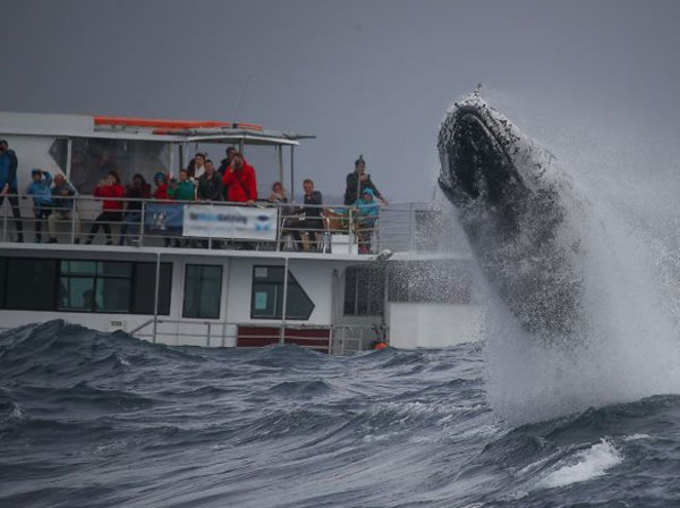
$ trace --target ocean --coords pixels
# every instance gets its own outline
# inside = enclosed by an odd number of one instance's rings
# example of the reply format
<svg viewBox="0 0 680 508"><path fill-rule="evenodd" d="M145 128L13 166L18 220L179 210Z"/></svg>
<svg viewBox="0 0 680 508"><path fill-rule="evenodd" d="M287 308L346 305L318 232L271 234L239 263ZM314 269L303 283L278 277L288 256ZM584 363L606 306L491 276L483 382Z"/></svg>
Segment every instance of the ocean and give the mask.
<svg viewBox="0 0 680 508"><path fill-rule="evenodd" d="M56 320L6 331L0 337L0 507L318 507L322 506L439 507L680 506L680 396L661 393L628 402L588 408L551 419L514 424L495 411L487 393L487 348L483 341L440 350L386 350L336 358L289 345L257 349L210 349L154 345L121 333L102 333Z"/></svg>

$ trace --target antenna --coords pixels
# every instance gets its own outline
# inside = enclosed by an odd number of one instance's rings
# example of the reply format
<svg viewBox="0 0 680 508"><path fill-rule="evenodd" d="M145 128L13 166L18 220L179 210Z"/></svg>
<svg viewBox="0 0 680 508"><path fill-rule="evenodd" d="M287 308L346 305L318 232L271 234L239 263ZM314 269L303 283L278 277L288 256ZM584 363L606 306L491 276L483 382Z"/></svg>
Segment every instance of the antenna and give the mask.
<svg viewBox="0 0 680 508"><path fill-rule="evenodd" d="M249 84L252 76L249 72L239 95L238 100L234 104L232 114L232 121L237 121L236 116L240 114L240 110L243 100L246 95Z"/></svg>

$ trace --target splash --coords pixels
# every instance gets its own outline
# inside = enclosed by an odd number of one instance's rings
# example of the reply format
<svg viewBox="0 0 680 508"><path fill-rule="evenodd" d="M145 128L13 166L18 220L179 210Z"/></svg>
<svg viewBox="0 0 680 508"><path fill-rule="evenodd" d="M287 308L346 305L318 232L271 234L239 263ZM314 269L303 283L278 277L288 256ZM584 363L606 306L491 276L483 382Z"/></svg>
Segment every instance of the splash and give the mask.
<svg viewBox="0 0 680 508"><path fill-rule="evenodd" d="M634 400L655 394L680 393L680 360L677 299L679 294L676 275L680 273L676 239L667 235L670 207L649 201L650 197L668 195L658 191L659 181L629 177L635 172L622 170L625 164L595 163L597 153L591 153L592 167L569 169L555 159L550 159L550 169L563 184L558 187L564 214L558 233L572 244L578 238L578 252L572 258L579 280L578 328L565 333L534 333L518 322L516 309L523 306L522 298L534 301L541 298L540 287L529 294L516 294L510 303L489 283L485 334L487 341L489 399L496 412L513 423L543 420L595 406ZM513 160L520 174L531 174L535 160ZM521 144L534 147L539 145L512 126ZM521 259L530 266L533 258L529 254ZM539 274L540 280L551 281L550 274ZM514 261L511 269L522 270L524 266ZM547 265L537 265L543 272L551 267ZM597 174L588 171L598 167Z"/></svg>

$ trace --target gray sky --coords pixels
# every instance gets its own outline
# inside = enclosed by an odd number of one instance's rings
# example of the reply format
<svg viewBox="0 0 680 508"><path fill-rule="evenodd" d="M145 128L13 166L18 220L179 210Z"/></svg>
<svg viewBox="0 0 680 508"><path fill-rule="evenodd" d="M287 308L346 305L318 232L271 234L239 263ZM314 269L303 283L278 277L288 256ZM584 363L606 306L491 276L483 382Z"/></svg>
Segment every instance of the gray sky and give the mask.
<svg viewBox="0 0 680 508"><path fill-rule="evenodd" d="M489 87L489 93L525 131L547 142L561 157L576 160L584 141L613 153L641 135L648 136L657 155L661 146L677 144L678 130L676 117L680 100L680 29L680 1L575 1L335 1L42 1L1 1L4 20L0 47L3 75L0 85L0 109L17 111L89 113L258 122L268 127L316 134L319 139L307 142L297 156L297 176L313 176L320 190L336 196L344 191L344 179L358 153L364 153L377 186L396 201L431 198L436 164L435 136L445 109L454 98L471 90L479 80ZM678 165L670 158L658 164Z"/></svg>

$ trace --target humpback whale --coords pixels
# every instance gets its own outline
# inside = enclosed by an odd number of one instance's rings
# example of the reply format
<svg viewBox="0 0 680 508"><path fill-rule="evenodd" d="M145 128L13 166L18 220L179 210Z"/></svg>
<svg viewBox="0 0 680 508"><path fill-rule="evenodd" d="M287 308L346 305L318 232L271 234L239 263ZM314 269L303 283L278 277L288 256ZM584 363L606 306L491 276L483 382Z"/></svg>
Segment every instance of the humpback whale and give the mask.
<svg viewBox="0 0 680 508"><path fill-rule="evenodd" d="M441 162L439 186L457 210L459 220L487 281L525 330L541 336L567 335L578 333L583 324L582 303L583 288L582 243L578 233L585 204L576 192L569 176L557 166L555 157L526 136L501 113L485 102L478 89L450 107L441 125L437 144Z"/></svg>

